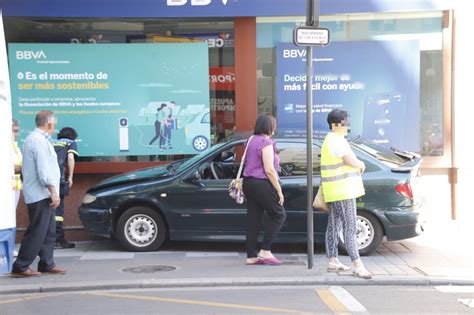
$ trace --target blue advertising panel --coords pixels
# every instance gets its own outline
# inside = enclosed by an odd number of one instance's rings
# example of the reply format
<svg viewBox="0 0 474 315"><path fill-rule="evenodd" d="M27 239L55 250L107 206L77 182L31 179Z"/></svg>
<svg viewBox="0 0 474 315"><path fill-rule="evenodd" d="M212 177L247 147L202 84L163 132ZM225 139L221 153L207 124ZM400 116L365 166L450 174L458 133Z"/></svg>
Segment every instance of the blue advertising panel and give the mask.
<svg viewBox="0 0 474 315"><path fill-rule="evenodd" d="M0 6L3 10L5 16L59 17L117 17L121 18L130 17L227 17L250 16L302 16L306 15L307 0L133 0L71 0L67 1L49 0L0 0ZM393 12L452 9L454 5L452 1L434 0L407 0L403 1L383 0L320 0L320 13L324 15L331 14L377 12Z"/></svg>
<svg viewBox="0 0 474 315"><path fill-rule="evenodd" d="M315 134L326 133L329 129L326 121L327 113L333 109L342 109L349 112L351 124L351 133L363 136L369 140L384 146L391 146L406 150L420 151L419 138L419 86L420 54L418 41L362 41L360 42L336 42L322 48L315 48L313 57L314 73L312 87L313 91L313 129ZM277 76L276 80L278 131L281 136L292 137L306 135L306 49L285 43L277 45L276 50Z"/></svg>
<svg viewBox="0 0 474 315"><path fill-rule="evenodd" d="M210 144L209 83L208 46L204 43L125 44L80 45L68 44L9 44L9 52L13 116L21 121L24 138L34 127L34 116L38 110L52 110L58 118L57 129L68 126L75 128L79 134L78 147L82 156L195 154L208 148Z"/></svg>

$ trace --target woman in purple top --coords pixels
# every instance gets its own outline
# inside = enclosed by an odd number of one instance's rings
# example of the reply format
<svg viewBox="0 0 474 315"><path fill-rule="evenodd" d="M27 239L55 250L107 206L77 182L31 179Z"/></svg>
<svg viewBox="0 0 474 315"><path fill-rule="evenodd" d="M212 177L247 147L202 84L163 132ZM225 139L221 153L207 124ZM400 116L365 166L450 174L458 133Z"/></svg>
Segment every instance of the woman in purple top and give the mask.
<svg viewBox="0 0 474 315"><path fill-rule="evenodd" d="M278 265L282 262L275 258L271 252L271 246L277 234L280 230L285 220L286 216L285 210L283 206L284 198L278 177L279 161L275 143L271 138L276 128L276 121L274 117L267 114L258 116L256 123L253 137L247 143L247 150L245 161L243 188L247 201L247 231L246 235L247 257L246 264L255 264ZM257 252L258 242L258 238L262 225L264 212L268 217L264 225L264 237L259 251Z"/></svg>

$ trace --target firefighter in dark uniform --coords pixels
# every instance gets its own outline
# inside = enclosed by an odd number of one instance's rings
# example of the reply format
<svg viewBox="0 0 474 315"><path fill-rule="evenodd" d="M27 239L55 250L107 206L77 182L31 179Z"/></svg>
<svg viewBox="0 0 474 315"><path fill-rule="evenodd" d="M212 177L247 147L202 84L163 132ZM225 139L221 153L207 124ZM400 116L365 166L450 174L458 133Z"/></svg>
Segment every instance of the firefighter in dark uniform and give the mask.
<svg viewBox="0 0 474 315"><path fill-rule="evenodd" d="M75 141L77 137L77 132L72 128L66 127L61 129L53 145L56 152L61 175L60 186L60 204L56 210L56 234L55 249L75 248L75 244L67 241L65 238L64 227L64 199L69 193L69 191L73 183L73 179L75 163L75 157L79 155L77 149L77 145Z"/></svg>

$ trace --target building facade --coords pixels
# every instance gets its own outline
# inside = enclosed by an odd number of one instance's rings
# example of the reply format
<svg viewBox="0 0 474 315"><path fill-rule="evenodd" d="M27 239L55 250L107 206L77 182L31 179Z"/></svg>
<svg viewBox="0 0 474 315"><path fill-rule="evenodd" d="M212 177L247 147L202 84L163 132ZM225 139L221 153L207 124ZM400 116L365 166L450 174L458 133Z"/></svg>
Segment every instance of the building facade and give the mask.
<svg viewBox="0 0 474 315"><path fill-rule="evenodd" d="M325 129L321 119L330 108L346 108L351 115L354 131L384 145L393 145L406 150L415 151L424 156L423 173L428 179L426 189L432 196L432 204L446 205L436 216L444 220L464 217L467 200L462 193L471 173L464 142L464 132L457 132L457 118L466 119L467 92L457 87L465 83L466 68L460 62L470 62L463 49L465 35L460 26L469 23L460 3L449 1L325 0L319 2L320 8L319 26L330 29L330 46L315 49L315 114L314 130ZM59 6L55 1L27 1L27 5L4 0L0 2L3 11L5 35L10 54L15 44L128 45L198 42L207 42L207 59L202 61L209 70L209 107L210 145L228 137L237 131L250 131L258 114L268 112L276 116L281 127L279 131L286 136L301 135L299 129L304 129L304 110L305 70L300 66L305 57L302 49L292 45L294 28L305 24L306 0L193 0L133 1L119 0L112 3L89 0L75 0ZM78 160L72 195L66 199L66 227L72 238L78 238L81 227L76 211L87 189L99 180L114 174L167 162L184 156L178 151L141 153L130 152L115 155L87 153ZM17 220L20 232L27 222L25 207L20 207ZM12 104L14 118L24 119L17 104ZM79 138L87 127L79 120ZM16 74L10 58L10 76ZM187 60L195 57L190 54L182 57ZM89 152L83 141L83 151Z"/></svg>

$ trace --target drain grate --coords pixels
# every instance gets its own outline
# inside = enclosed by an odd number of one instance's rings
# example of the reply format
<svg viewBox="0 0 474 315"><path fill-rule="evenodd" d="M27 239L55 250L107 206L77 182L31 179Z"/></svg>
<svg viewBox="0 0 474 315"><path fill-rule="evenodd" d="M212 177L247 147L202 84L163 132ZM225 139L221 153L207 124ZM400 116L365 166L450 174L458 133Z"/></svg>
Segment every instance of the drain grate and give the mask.
<svg viewBox="0 0 474 315"><path fill-rule="evenodd" d="M176 268L172 266L156 265L151 265L147 266L141 266L126 268L122 270L123 272L138 273L148 273L165 272L174 271Z"/></svg>

